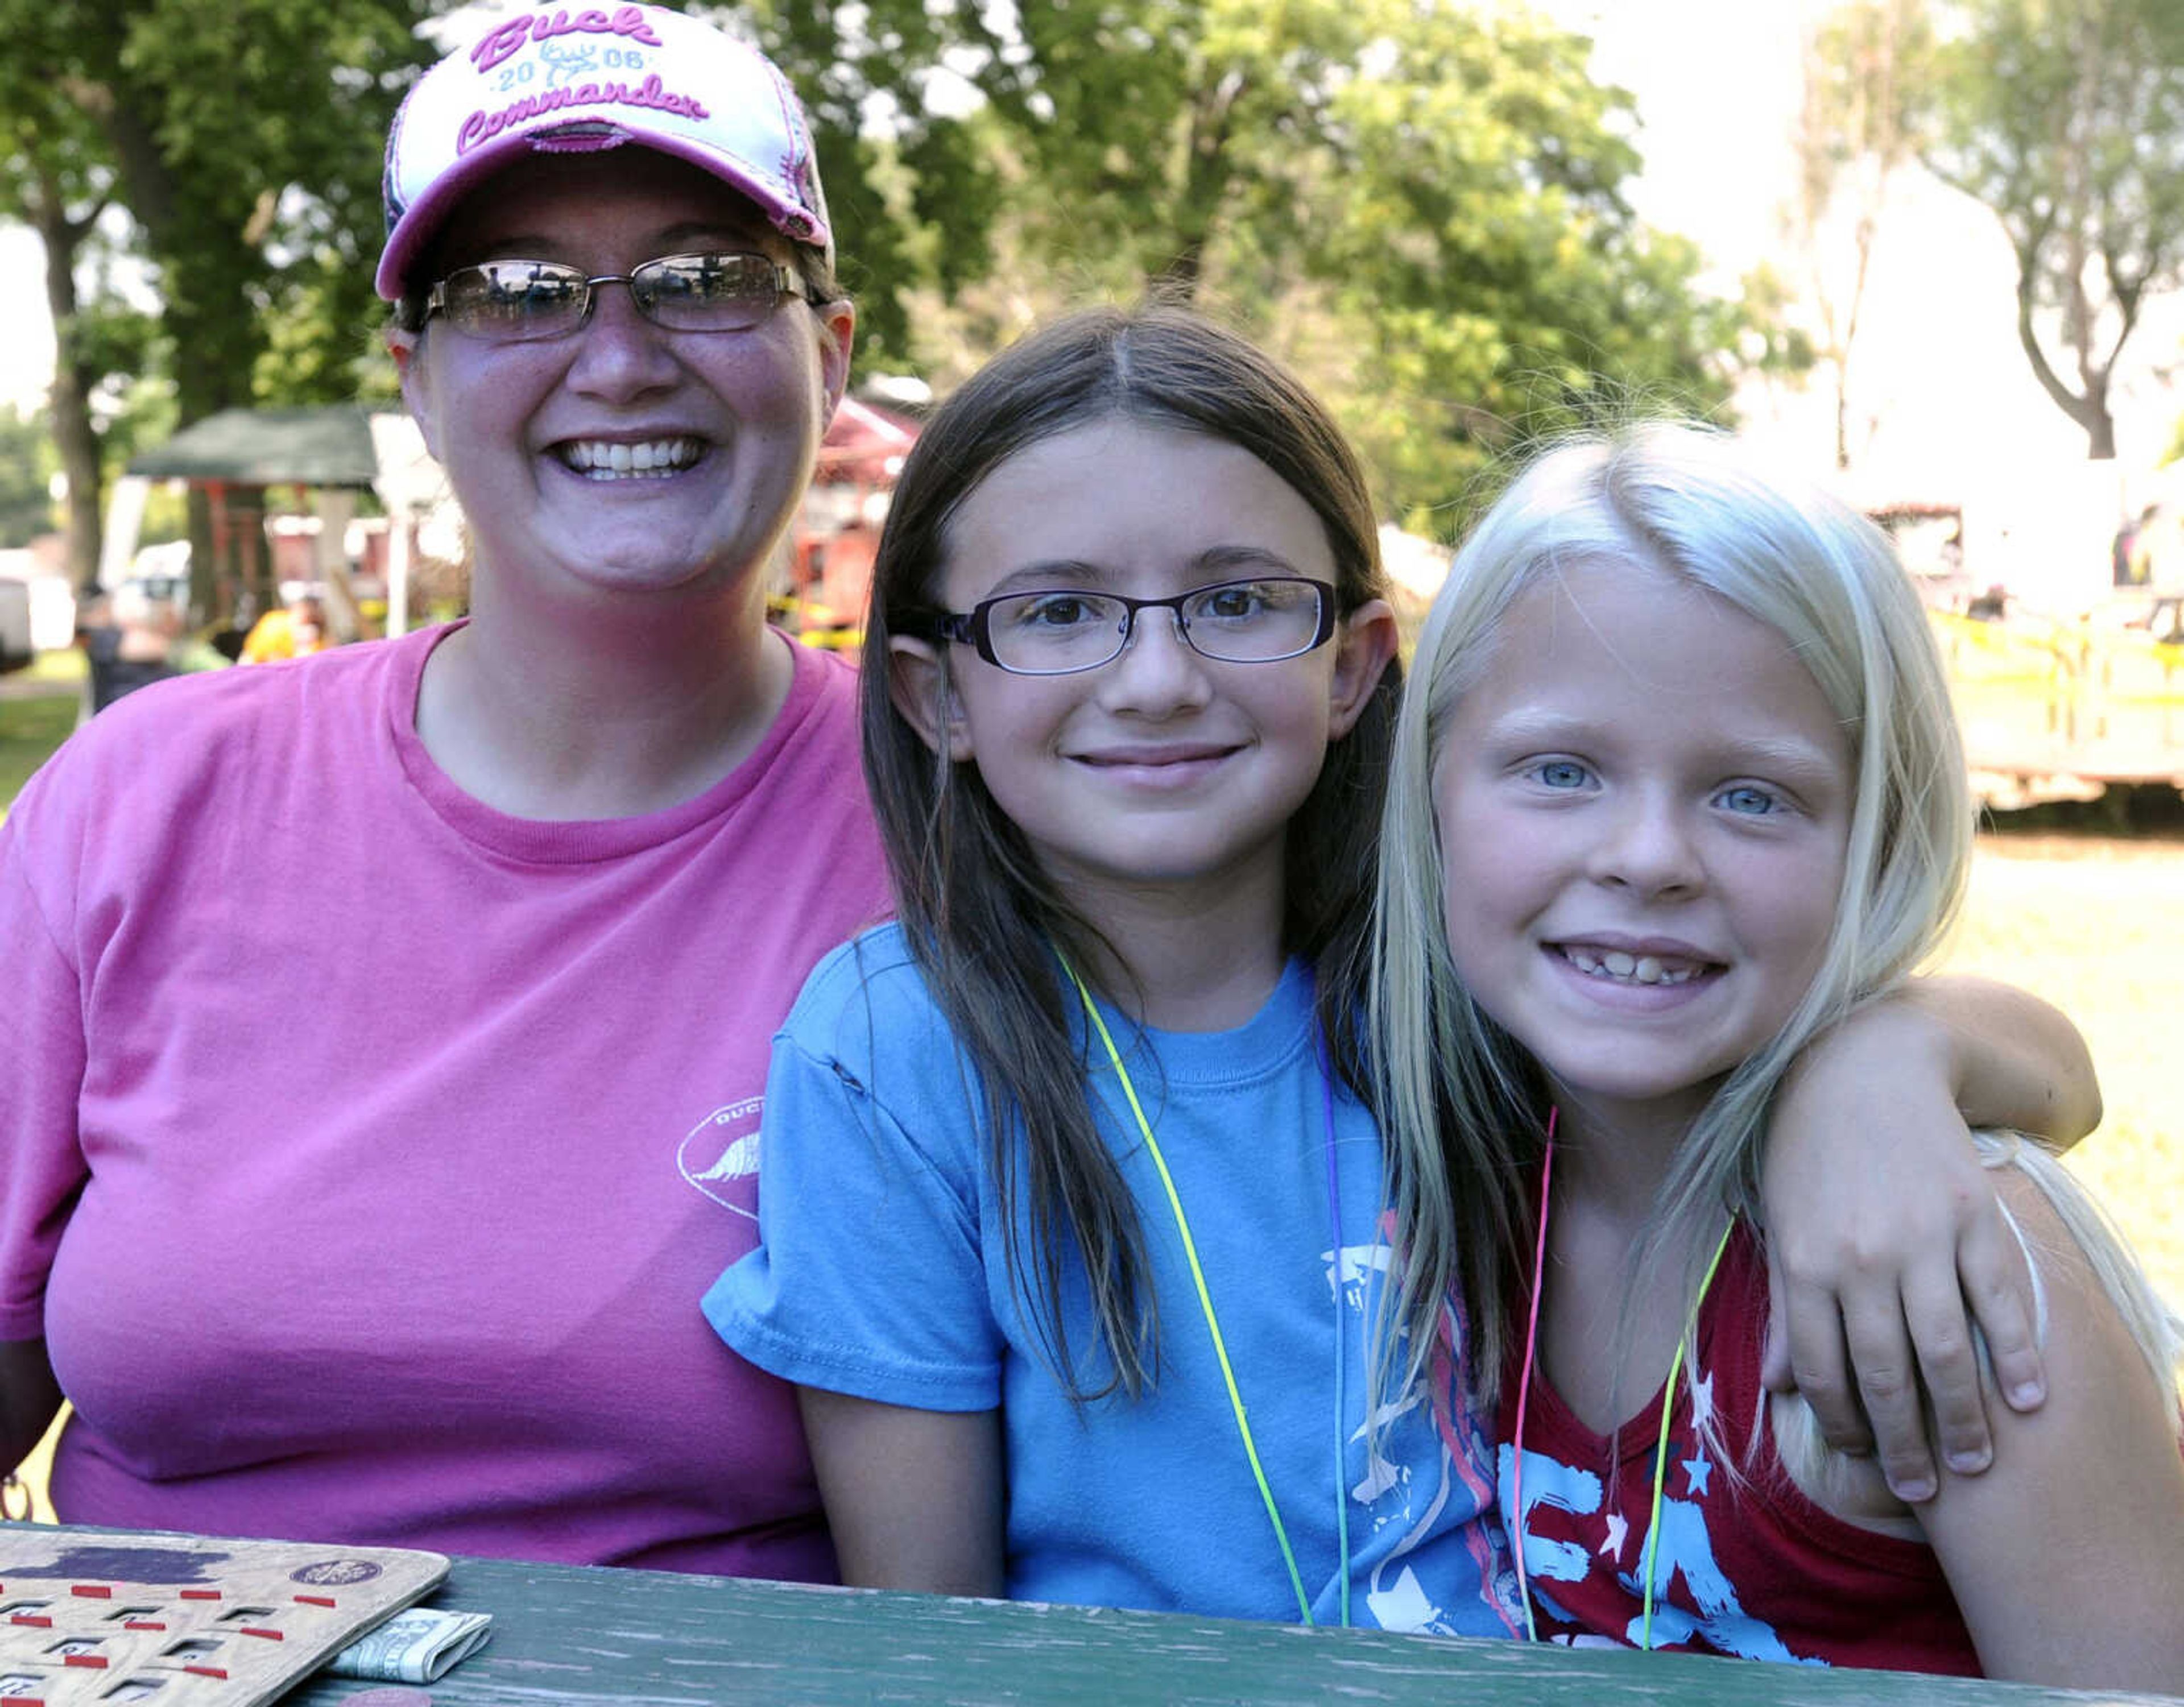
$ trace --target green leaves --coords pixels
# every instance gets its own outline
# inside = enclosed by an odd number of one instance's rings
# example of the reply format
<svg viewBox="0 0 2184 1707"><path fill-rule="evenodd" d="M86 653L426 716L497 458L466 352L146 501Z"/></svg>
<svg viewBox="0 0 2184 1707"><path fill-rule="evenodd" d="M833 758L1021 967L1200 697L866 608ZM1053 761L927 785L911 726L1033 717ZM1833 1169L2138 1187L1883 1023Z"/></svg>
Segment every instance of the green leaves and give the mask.
<svg viewBox="0 0 2184 1707"><path fill-rule="evenodd" d="M1698 289L1696 252L1635 220L1623 191L1640 164L1630 97L1591 81L1583 41L1517 9L1406 0L752 0L689 8L750 34L782 62L810 104L846 281L861 301L860 367L931 371L945 384L1034 320L1080 301L1167 289L1234 318L1293 360L1323 390L1367 448L1390 514L1443 504L1497 445L1641 395L1714 408L1742 361L1797 362L1761 299L1724 304ZM380 138L404 86L433 51L414 28L438 0L0 0L12 52L0 70L0 114L35 113L79 208L109 190L131 214L130 239L154 270L183 418L233 403L320 401L387 384L372 359ZM0 214L31 170L25 143L0 160Z"/></svg>
<svg viewBox="0 0 2184 1707"><path fill-rule="evenodd" d="M1961 0L1949 13L1956 28L1937 55L1935 127L1925 158L1941 176L1986 203L2001 223L2019 257L2021 345L2044 389L2086 432L2092 457L2115 453L2107 393L2114 367L2148 292L2184 282L2184 19L2173 0Z"/></svg>
<svg viewBox="0 0 2184 1707"><path fill-rule="evenodd" d="M1521 12L1385 0L1022 0L1011 58L991 41L968 75L988 104L957 136L983 126L1002 169L983 184L975 250L997 245L1019 259L1010 282L1031 314L1089 294L1128 298L1150 288L1186 295L1237 320L1295 362L1330 398L1368 452L1390 514L1443 502L1498 443L1591 409L1601 396L1643 394L1706 409L1723 400L1748 315L1696 290L1697 253L1639 225L1622 195L1639 162L1630 97L1591 81L1583 41ZM944 231L960 210L944 197L917 195L918 215ZM967 294L954 279L939 294Z"/></svg>

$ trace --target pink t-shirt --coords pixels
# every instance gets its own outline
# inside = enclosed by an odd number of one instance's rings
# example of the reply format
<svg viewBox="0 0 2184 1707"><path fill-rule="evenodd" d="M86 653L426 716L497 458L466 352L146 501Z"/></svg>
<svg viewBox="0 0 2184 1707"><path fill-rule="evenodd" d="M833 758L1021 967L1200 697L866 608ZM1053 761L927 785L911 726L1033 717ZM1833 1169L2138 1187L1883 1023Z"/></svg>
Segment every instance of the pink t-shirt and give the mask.
<svg viewBox="0 0 2184 1707"><path fill-rule="evenodd" d="M0 1339L43 1337L76 1414L55 1461L53 1500L64 1521L823 1580L834 1570L790 1391L723 1348L699 1310L705 1288L755 1242L755 1141L771 1037L818 958L883 911L884 874L858 770L853 672L831 656L799 648L790 698L758 752L722 783L677 809L625 820L547 824L501 815L458 791L418 742L413 711L434 631L285 664L186 679L143 692L96 720L25 789L0 837Z"/></svg>

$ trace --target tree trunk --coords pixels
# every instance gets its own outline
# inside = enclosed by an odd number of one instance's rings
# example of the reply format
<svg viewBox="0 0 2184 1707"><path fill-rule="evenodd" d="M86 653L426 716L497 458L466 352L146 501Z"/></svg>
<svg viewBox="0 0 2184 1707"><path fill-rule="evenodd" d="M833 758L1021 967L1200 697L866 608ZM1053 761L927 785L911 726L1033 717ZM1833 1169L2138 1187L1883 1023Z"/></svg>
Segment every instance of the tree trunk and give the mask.
<svg viewBox="0 0 2184 1707"><path fill-rule="evenodd" d="M72 585L86 594L96 592L102 540L103 461L99 436L90 414L88 392L95 381L78 348L77 317L79 304L73 279L73 259L96 214L73 222L67 217L58 184L50 174L42 173L39 197L30 211L45 250L45 286L57 344L54 370L48 393L51 428L68 486L68 574Z"/></svg>

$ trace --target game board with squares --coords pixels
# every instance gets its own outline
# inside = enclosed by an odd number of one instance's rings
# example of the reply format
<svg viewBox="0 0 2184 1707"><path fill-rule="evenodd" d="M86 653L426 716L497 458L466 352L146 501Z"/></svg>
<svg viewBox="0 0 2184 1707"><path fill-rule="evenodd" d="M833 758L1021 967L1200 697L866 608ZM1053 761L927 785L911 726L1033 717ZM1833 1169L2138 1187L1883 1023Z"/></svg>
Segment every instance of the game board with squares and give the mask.
<svg viewBox="0 0 2184 1707"><path fill-rule="evenodd" d="M142 1703L153 1707L254 1707L272 1700L365 1632L437 1587L450 1569L446 1557L426 1552L10 1525L0 1527L0 1707L69 1707Z"/></svg>

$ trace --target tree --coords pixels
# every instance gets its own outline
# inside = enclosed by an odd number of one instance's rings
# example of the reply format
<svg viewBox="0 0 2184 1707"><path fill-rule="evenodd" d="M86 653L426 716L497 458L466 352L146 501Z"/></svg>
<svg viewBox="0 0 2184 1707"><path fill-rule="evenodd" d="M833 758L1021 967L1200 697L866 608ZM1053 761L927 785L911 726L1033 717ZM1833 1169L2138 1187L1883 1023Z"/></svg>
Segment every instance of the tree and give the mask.
<svg viewBox="0 0 2184 1707"><path fill-rule="evenodd" d="M19 219L37 233L43 248L45 293L56 342L54 373L47 392L50 431L67 487L68 573L73 584L86 590L94 587L101 544L102 457L92 408L92 391L106 374L95 351L98 342L79 295L76 270L107 203L108 175L97 164L90 130L83 117L56 88L0 74L6 118L0 120L0 214Z"/></svg>
<svg viewBox="0 0 2184 1707"><path fill-rule="evenodd" d="M343 361L297 362L287 372L262 373L270 325L316 292L327 328L346 325L347 348L359 353L370 322L370 269L376 247L379 142L414 67L432 55L415 33L421 0L0 0L0 27L10 46L0 81L0 110L26 114L53 146L12 152L5 167L14 209L46 209L50 273L71 275L70 236L81 242L84 196L110 196L133 220L136 245L155 274L179 415L186 422L259 398L268 378L276 400L304 401L354 390ZM209 526L193 525L200 603L209 596ZM84 425L58 418L55 425L72 465L83 453L69 442ZM29 186L58 163L58 196ZM64 291L54 300L57 325L73 319Z"/></svg>
<svg viewBox="0 0 2184 1707"><path fill-rule="evenodd" d="M1323 10L1365 25L1351 69L1329 78L1317 156L1306 174L1294 170L1300 138L1268 137L1268 165L1247 201L1256 231L1290 247L1334 313L1330 336L1301 344L1295 355L1334 396L1379 475L1384 499L1397 514L1445 505L1468 486L1480 463L1513 440L1664 403L1702 414L1721 407L1750 319L1696 288L1702 257L1688 241L1649 230L1632 214L1622 186L1639 165L1629 95L1591 80L1586 42L1526 14L1326 1ZM1293 247L1285 234L1303 213Z"/></svg>
<svg viewBox="0 0 2184 1707"><path fill-rule="evenodd" d="M1960 29L1941 51L1934 137L1924 157L1938 175L1986 203L2003 226L2017 258L2018 337L2035 375L2053 402L2085 430L2092 459L2115 455L2114 430L2107 398L2116 364L2150 294L2184 281L2184 13L2173 0L1960 0L1953 13Z"/></svg>
<svg viewBox="0 0 2184 1707"><path fill-rule="evenodd" d="M20 547L51 528L53 507L48 494L47 469L52 441L43 421L10 407L0 411L0 549Z"/></svg>
<svg viewBox="0 0 2184 1707"><path fill-rule="evenodd" d="M1835 451L1838 468L1850 467L1849 406L1852 365L1879 225L1894 181L1902 170L1916 164L1922 102L1932 87L1933 34L1922 0L1856 0L1824 18L1803 46L1803 92L1796 136L1800 181L1791 223L1811 264L1814 296L1820 316L1822 341L1819 353L1832 367L1836 392ZM1840 221L1849 221L1850 266L1847 280L1830 262Z"/></svg>
<svg viewBox="0 0 2184 1707"><path fill-rule="evenodd" d="M1225 310L1307 370L1362 437L1394 510L1446 500L1489 446L1535 425L1587 414L1633 390L1713 408L1739 361L1786 353L1762 314L1699 292L1694 250L1637 222L1621 189L1638 164L1629 97L1592 84L1583 41L1526 15L1402 0L1024 0L1011 8L916 0L748 0L732 17L780 60L808 99L848 282L861 299L861 365L914 368L929 360L953 303L981 317L981 353L1033 308L1157 286ZM0 112L25 91L58 92L94 188L127 209L164 300L161 330L184 422L234 403L353 396L370 337L380 136L415 65L432 57L413 28L432 0L0 0L11 52L0 74Z"/></svg>
<svg viewBox="0 0 2184 1707"><path fill-rule="evenodd" d="M1022 0L1015 8L933 8L958 31L946 63L985 103L975 114L922 134L926 153L982 158L991 214L960 239L957 196L928 192L907 150L911 206L943 253L1006 252L1021 272L938 295L971 298L990 320L1067 295L1131 295L1149 288L1224 310L1304 367L1362 439L1392 511L1446 501L1490 447L1525 430L1598 412L1637 392L1704 409L1719 405L1754 316L1697 292L1696 251L1637 222L1621 190L1638 164L1629 96L1591 81L1585 41L1525 14L1384 0L1123 0L1089 9L1077 0Z"/></svg>

